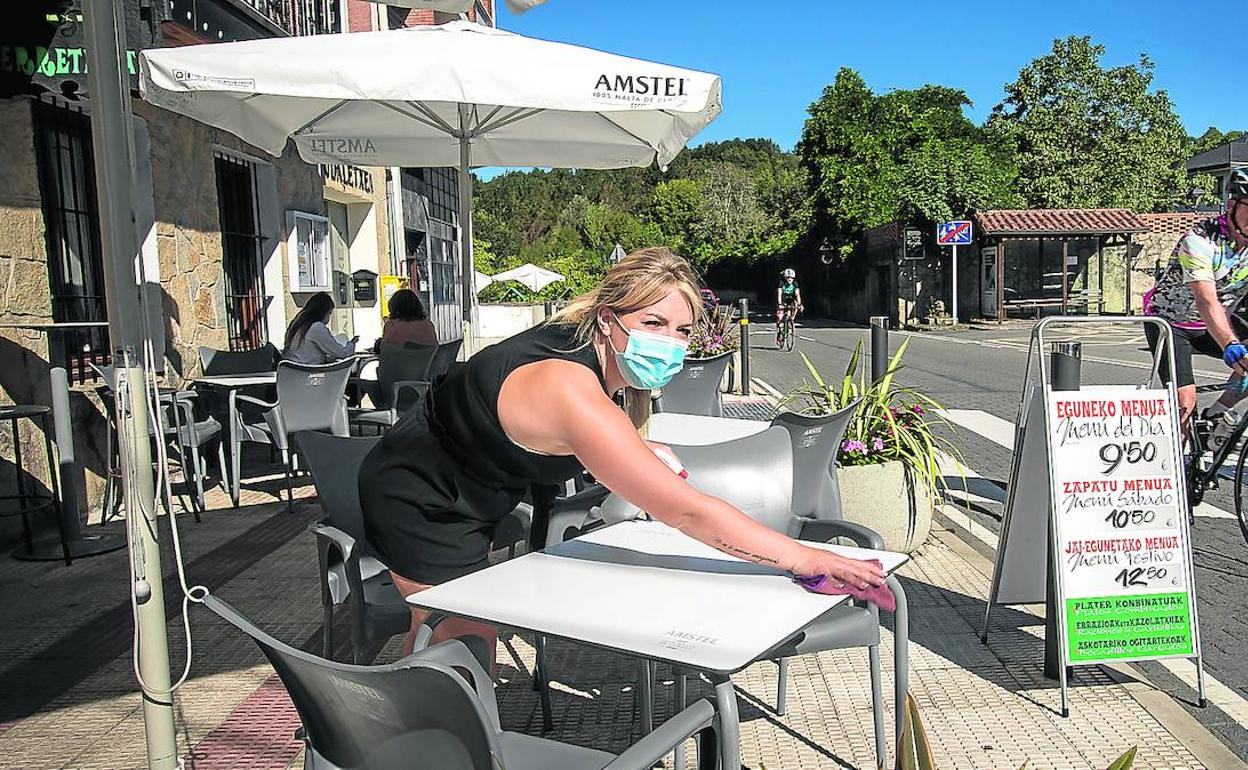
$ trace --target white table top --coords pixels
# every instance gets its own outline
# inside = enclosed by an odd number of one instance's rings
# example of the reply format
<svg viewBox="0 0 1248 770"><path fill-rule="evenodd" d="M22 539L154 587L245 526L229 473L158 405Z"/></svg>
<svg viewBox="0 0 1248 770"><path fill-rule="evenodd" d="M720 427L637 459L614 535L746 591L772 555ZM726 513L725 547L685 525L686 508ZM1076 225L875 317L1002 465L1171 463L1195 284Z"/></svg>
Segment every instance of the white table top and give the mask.
<svg viewBox="0 0 1248 770"><path fill-rule="evenodd" d="M661 443L688 446L701 446L725 442L747 437L761 432L770 427L770 423L763 421L693 415L674 413L660 413L650 416L647 439Z"/></svg>
<svg viewBox="0 0 1248 770"><path fill-rule="evenodd" d="M219 387L232 388L260 385L276 384L276 372L261 372L261 373L226 375L213 375L201 376L194 379L195 383Z"/></svg>
<svg viewBox="0 0 1248 770"><path fill-rule="evenodd" d="M728 673L740 670L786 641L817 617L848 598L809 593L776 570L745 562L717 551L661 523L636 520L601 529L542 552L528 554L412 595L408 600L412 605L586 643L646 658L680 664L706 671ZM810 543L817 547L860 558L878 558L890 573L909 558L904 554Z"/></svg>

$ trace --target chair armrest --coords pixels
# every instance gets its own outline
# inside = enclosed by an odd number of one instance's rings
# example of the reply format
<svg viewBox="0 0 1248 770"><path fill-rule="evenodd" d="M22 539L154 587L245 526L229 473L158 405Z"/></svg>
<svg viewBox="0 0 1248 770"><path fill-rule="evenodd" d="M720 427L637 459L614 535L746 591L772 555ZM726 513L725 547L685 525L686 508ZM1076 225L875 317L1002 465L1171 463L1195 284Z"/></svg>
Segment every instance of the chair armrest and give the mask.
<svg viewBox="0 0 1248 770"><path fill-rule="evenodd" d="M278 402L268 402L258 398L241 393L236 390L232 390L230 395L230 399L232 403L242 402L249 403L267 409L274 409L278 407Z"/></svg>
<svg viewBox="0 0 1248 770"><path fill-rule="evenodd" d="M718 717L710 700L702 699L688 707L659 726L606 765L602 770L648 770L687 739L716 726Z"/></svg>
<svg viewBox="0 0 1248 770"><path fill-rule="evenodd" d="M881 536L873 530L860 524L839 520L826 520L795 517L795 521L801 523L797 538L821 542L827 542L835 538L843 537L851 540L859 547L884 550L884 543Z"/></svg>
<svg viewBox="0 0 1248 770"><path fill-rule="evenodd" d="M461 639L452 639L416 652L398 663L413 662L435 663L454 669L463 669L467 671L471 680L470 684L474 689L478 698L493 721L492 728L498 731L500 724L497 703L492 680L486 673L480 662Z"/></svg>
<svg viewBox="0 0 1248 770"><path fill-rule="evenodd" d="M570 496L556 497L550 509L552 515L562 512L576 510L588 512L592 508L600 505L611 492L604 486L596 483Z"/></svg>
<svg viewBox="0 0 1248 770"><path fill-rule="evenodd" d="M318 539L318 556L322 572L322 586L323 598L329 597L328 579L329 559L330 553L336 550L343 564L348 586L347 600L351 602L364 601L363 582L360 567L359 554L355 540L352 536L333 526L319 522L313 522L307 527Z"/></svg>

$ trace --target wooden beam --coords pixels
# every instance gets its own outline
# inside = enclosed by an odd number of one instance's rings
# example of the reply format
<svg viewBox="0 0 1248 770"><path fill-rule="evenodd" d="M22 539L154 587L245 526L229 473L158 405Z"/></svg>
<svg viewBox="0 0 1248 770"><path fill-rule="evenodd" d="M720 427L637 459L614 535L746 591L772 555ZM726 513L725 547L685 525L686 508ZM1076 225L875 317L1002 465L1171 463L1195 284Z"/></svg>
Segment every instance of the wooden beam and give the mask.
<svg viewBox="0 0 1248 770"><path fill-rule="evenodd" d="M1061 240L1062 246L1062 283L1061 287L1062 297L1062 315L1068 314L1068 268L1067 264L1068 246L1068 239L1063 236Z"/></svg>
<svg viewBox="0 0 1248 770"><path fill-rule="evenodd" d="M1125 278L1125 287L1126 291L1125 306L1125 314L1130 317L1133 313L1132 292L1132 260L1131 256L1132 240L1132 235L1128 233L1126 236L1126 245L1124 255L1125 269L1126 273Z"/></svg>

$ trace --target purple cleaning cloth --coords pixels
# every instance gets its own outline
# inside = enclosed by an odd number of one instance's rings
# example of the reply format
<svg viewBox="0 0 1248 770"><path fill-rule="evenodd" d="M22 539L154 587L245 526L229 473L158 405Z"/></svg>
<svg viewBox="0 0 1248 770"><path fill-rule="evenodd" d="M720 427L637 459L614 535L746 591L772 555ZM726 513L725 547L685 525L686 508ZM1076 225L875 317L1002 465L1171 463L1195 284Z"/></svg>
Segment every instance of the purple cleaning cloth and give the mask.
<svg viewBox="0 0 1248 770"><path fill-rule="evenodd" d="M894 611L896 606L896 600L890 589L886 585L870 586L866 589L860 589L840 581L831 579L826 575L816 575L812 576L795 576L793 580L810 592L828 595L850 595L856 599L872 602L885 611ZM877 560L867 560L881 570L883 565Z"/></svg>

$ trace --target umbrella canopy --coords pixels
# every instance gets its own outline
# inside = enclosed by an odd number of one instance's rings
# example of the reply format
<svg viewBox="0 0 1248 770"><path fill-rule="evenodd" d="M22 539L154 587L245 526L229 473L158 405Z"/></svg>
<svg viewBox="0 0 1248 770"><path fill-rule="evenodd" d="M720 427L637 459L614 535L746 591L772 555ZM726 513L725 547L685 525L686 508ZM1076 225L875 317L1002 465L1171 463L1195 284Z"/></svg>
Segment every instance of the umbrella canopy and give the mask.
<svg viewBox="0 0 1248 770"><path fill-rule="evenodd" d="M527 263L519 267L495 274L491 279L496 282L507 281L515 281L527 287L537 293L550 284L565 280L564 276L556 272L545 269L531 263Z"/></svg>
<svg viewBox="0 0 1248 770"><path fill-rule="evenodd" d="M494 282L494 278L479 271L474 271L474 293L478 294Z"/></svg>
<svg viewBox="0 0 1248 770"><path fill-rule="evenodd" d="M313 163L376 166L458 166L459 172L464 317L470 318L473 304L471 220L472 166L516 166L610 168L666 164L721 111L721 83L716 75L611 54L566 44L538 40L460 20L443 25L377 32L292 37L141 51L139 61L141 92L149 102L232 133L277 157L292 137L303 160Z"/></svg>

